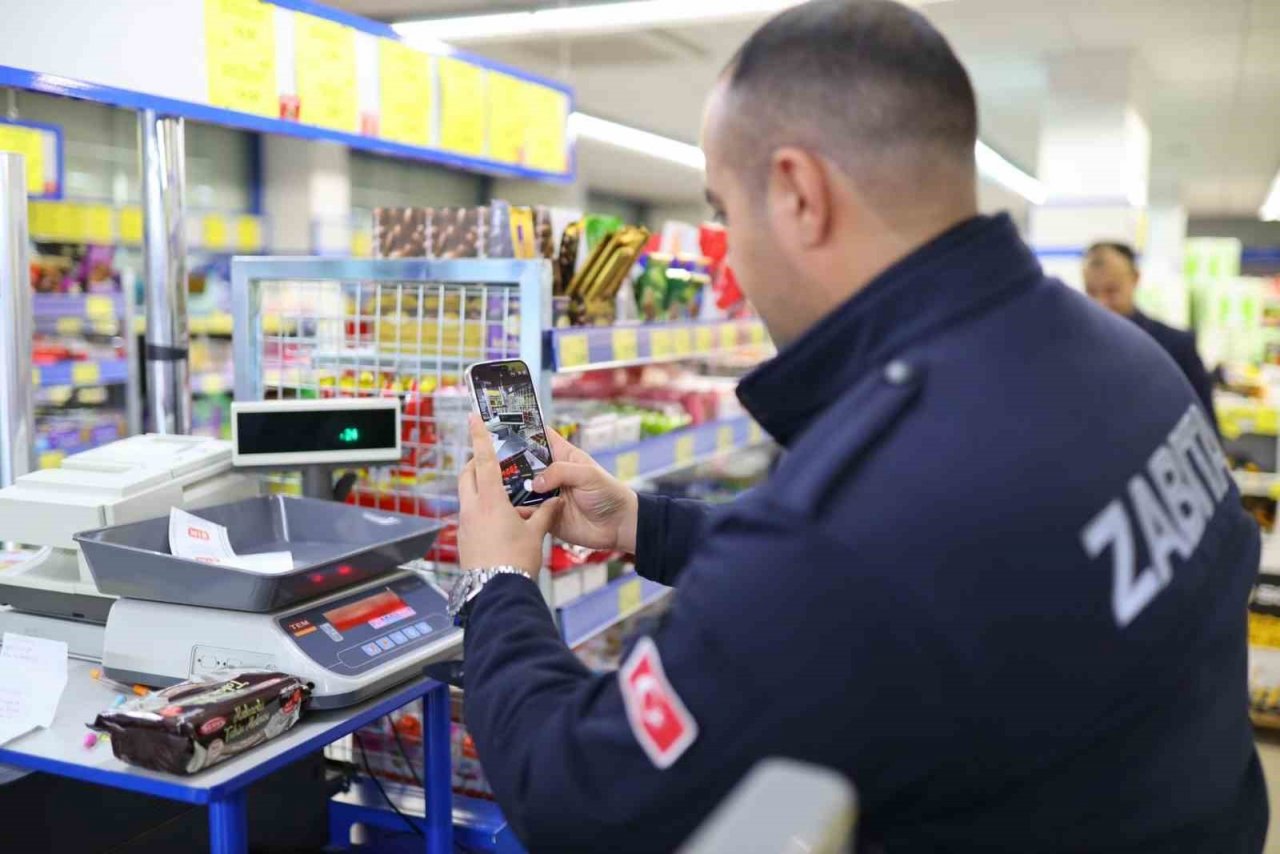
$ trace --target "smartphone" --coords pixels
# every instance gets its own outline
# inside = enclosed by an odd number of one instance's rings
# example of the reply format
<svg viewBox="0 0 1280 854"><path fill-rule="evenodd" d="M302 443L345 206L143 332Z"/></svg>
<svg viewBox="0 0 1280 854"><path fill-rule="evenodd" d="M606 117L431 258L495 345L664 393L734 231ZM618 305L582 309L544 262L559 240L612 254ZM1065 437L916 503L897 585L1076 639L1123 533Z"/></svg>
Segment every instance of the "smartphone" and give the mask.
<svg viewBox="0 0 1280 854"><path fill-rule="evenodd" d="M552 463L550 445L532 377L526 363L521 360L501 360L473 364L467 368L465 375L476 409L488 432L501 468L505 488L513 506L530 506L539 504L557 495L559 490L543 493L534 491L532 483L534 477Z"/></svg>

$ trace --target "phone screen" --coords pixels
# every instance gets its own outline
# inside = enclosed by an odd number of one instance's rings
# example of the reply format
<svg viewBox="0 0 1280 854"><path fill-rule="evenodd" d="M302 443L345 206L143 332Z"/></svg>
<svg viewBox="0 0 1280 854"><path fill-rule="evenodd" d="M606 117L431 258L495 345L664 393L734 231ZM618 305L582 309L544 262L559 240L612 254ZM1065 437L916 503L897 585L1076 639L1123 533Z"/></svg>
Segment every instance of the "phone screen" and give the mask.
<svg viewBox="0 0 1280 854"><path fill-rule="evenodd" d="M505 488L514 506L536 505L554 496L558 492L540 493L533 491L532 481L536 474L551 464L552 458L532 379L526 364L519 360L479 363L470 369L470 379L477 410L488 432L501 468Z"/></svg>

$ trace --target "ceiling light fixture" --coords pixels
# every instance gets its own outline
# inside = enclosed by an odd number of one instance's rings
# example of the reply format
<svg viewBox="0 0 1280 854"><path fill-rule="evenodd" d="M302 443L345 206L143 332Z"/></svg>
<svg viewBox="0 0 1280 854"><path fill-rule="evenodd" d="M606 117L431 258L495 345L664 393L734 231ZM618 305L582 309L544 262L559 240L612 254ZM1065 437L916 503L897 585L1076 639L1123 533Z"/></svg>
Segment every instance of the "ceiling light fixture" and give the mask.
<svg viewBox="0 0 1280 854"><path fill-rule="evenodd" d="M685 25L741 19L755 19L797 5L800 0L666 0L631 0L622 2L540 9L535 11L413 20L393 25L396 32L412 44L422 39L468 43L507 39L527 39L553 35L577 35Z"/></svg>
<svg viewBox="0 0 1280 854"><path fill-rule="evenodd" d="M1277 173L1270 186L1268 194L1259 211L1259 217L1264 221L1280 221L1280 173Z"/></svg>
<svg viewBox="0 0 1280 854"><path fill-rule="evenodd" d="M1023 171L980 140L975 144L975 156L978 173L1013 192L1035 205L1044 204L1047 194L1042 183L1035 177Z"/></svg>
<svg viewBox="0 0 1280 854"><path fill-rule="evenodd" d="M571 137L588 139L633 151L700 171L705 168L705 156L698 146L579 112L574 112L569 117L568 126Z"/></svg>

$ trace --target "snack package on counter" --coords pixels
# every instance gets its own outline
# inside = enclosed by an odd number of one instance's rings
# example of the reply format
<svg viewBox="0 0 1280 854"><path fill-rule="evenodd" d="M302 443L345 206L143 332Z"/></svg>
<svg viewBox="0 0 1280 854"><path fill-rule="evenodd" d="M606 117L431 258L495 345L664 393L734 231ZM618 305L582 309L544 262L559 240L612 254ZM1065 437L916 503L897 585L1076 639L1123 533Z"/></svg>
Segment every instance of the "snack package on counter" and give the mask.
<svg viewBox="0 0 1280 854"><path fill-rule="evenodd" d="M127 763L176 774L192 774L282 734L297 724L312 687L297 677L278 672L251 670L232 670L195 678L132 700L119 707L100 713L91 728L109 733L114 756Z"/></svg>
<svg viewBox="0 0 1280 854"><path fill-rule="evenodd" d="M517 258L514 237L514 225L512 221L512 207L509 202L494 199L490 204L485 239L485 258Z"/></svg>

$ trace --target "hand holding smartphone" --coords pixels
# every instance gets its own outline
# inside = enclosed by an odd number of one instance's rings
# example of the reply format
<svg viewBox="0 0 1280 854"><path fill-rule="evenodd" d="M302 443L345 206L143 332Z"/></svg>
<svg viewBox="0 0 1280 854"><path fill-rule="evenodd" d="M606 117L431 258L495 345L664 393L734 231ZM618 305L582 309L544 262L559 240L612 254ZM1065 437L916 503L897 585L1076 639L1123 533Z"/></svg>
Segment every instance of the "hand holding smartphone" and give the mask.
<svg viewBox="0 0 1280 854"><path fill-rule="evenodd" d="M502 360L472 364L465 372L476 410L490 437L501 469L504 486L512 504L518 507L537 506L560 493L557 489L543 494L533 490L533 478L552 463L551 448L532 377L527 365L521 360Z"/></svg>

